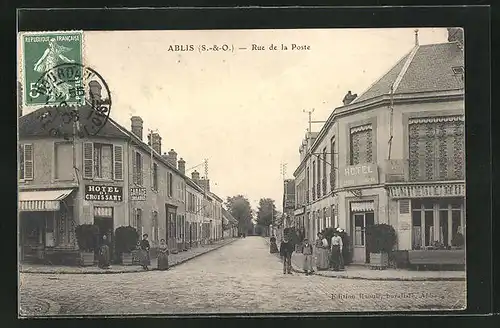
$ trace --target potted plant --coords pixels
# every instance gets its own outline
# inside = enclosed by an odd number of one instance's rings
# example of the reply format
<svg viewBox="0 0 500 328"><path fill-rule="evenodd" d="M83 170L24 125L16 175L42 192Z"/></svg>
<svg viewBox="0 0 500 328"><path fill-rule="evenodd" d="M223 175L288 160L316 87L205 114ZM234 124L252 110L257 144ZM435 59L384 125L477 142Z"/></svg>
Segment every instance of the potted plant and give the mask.
<svg viewBox="0 0 500 328"><path fill-rule="evenodd" d="M372 268L384 269L388 267L388 263L389 253L391 253L393 248L396 243L397 239L396 234L394 229L391 225L383 224L375 224L377 225L368 226L366 229L366 246L368 250L369 254L369 263Z"/></svg>
<svg viewBox="0 0 500 328"><path fill-rule="evenodd" d="M99 231L98 226L93 224L82 224L75 227L75 232L80 253L80 262L82 266L90 266L94 265L94 254L96 246L96 241Z"/></svg>
<svg viewBox="0 0 500 328"><path fill-rule="evenodd" d="M119 258L121 258L122 264L127 265L133 265L133 255L132 253L136 246L139 238L137 230L131 226L119 226L115 231L115 248Z"/></svg>

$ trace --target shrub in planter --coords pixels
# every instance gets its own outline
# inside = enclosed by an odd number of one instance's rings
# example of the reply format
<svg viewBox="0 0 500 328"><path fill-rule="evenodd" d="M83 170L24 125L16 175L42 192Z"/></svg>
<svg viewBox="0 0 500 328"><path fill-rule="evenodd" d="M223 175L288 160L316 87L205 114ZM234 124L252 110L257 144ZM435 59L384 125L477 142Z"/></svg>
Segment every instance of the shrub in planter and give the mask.
<svg viewBox="0 0 500 328"><path fill-rule="evenodd" d="M81 266L90 266L94 264L94 254L97 244L97 240L99 229L97 225L91 224L80 224L75 229L75 233L80 253Z"/></svg>
<svg viewBox="0 0 500 328"><path fill-rule="evenodd" d="M121 259L124 265L133 265L133 257L132 252L135 250L139 237L137 230L131 226L119 226L115 231L115 248L117 253Z"/></svg>
<svg viewBox="0 0 500 328"><path fill-rule="evenodd" d="M367 249L370 254L370 265L377 268L384 269L388 266L388 254L391 253L393 248L396 243L397 239L396 233L394 229L391 225L383 224L375 224L377 225L368 226L366 229L366 245Z"/></svg>

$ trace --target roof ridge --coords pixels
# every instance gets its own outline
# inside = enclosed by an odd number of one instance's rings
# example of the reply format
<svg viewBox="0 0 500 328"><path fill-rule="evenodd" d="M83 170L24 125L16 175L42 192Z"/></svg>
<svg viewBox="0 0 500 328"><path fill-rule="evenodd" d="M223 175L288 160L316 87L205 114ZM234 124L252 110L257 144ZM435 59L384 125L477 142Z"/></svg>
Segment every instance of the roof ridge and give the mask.
<svg viewBox="0 0 500 328"><path fill-rule="evenodd" d="M408 69L408 68L413 60L420 47L417 43L407 57L406 61L403 66L401 70L395 80L391 86L391 93L394 94L399 86L399 85L402 80Z"/></svg>
<svg viewBox="0 0 500 328"><path fill-rule="evenodd" d="M365 94L374 86L379 82L388 74L398 65L405 59L410 55L414 48L412 48L412 50L407 53L398 60L395 64L390 66L390 68L383 73L380 77L371 84L357 97L351 102L351 104L355 103Z"/></svg>

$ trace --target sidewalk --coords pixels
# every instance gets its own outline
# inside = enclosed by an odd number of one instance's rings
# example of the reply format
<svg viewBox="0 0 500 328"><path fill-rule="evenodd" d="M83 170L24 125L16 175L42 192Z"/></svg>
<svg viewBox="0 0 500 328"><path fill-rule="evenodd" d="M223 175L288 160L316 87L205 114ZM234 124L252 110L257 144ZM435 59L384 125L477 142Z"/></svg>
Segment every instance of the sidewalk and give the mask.
<svg viewBox="0 0 500 328"><path fill-rule="evenodd" d="M371 270L370 268L363 265L348 265L344 271L331 271L327 270L323 271L317 271L316 267L314 267L315 275L333 278L353 279L376 280L409 281L466 281L466 275L465 271L419 271L399 269ZM295 273L303 273L302 266L302 254L294 252L292 256L292 268ZM269 244L268 238L264 238L267 244Z"/></svg>
<svg viewBox="0 0 500 328"><path fill-rule="evenodd" d="M109 274L122 273L145 272L141 266L135 265L131 266L117 265L113 265L108 269L101 269L95 266L86 267L54 265L30 264L20 264L20 273L27 273L50 274ZM194 248L187 251L169 255L169 267L175 266L195 258L199 256L229 244L239 239L240 238L230 238L215 242L210 245L206 245ZM156 270L157 266L157 258L152 258L151 263L150 270Z"/></svg>

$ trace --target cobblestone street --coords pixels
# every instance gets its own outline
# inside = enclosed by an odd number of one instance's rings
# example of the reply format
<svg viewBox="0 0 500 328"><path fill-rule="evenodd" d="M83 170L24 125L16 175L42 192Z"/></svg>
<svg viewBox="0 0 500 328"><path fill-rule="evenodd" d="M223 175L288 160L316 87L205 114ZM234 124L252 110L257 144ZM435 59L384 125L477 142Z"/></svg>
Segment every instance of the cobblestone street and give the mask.
<svg viewBox="0 0 500 328"><path fill-rule="evenodd" d="M254 313L277 312L333 312L462 309L465 305L465 281L376 281L349 279L340 279L318 276L307 276L303 274L283 275L281 261L270 252L265 239L258 237L247 237L173 268L167 272L156 271L133 273L99 275L95 274L43 274L21 273L20 278L20 293L21 315L52 315L56 314L75 315L208 313L226 313L245 312Z"/></svg>

